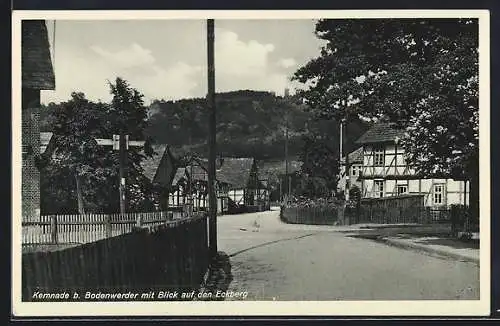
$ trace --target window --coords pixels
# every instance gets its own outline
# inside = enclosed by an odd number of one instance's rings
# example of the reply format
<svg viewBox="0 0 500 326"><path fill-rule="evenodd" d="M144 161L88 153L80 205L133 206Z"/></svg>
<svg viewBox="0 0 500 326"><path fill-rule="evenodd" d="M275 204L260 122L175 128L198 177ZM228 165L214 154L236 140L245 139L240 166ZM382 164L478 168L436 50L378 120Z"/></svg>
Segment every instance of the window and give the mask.
<svg viewBox="0 0 500 326"><path fill-rule="evenodd" d="M397 194L400 195L405 194L408 192L408 188L407 185L398 185L397 188Z"/></svg>
<svg viewBox="0 0 500 326"><path fill-rule="evenodd" d="M375 147L374 150L374 165L377 166L384 166L384 148L382 147Z"/></svg>
<svg viewBox="0 0 500 326"><path fill-rule="evenodd" d="M443 204L443 197L444 189L444 185L440 184L436 184L435 186L434 184L433 194L434 200L434 204L437 205Z"/></svg>
<svg viewBox="0 0 500 326"><path fill-rule="evenodd" d="M375 196L378 197L383 197L384 195L384 181L382 180L375 180L374 186L375 188Z"/></svg>
<svg viewBox="0 0 500 326"><path fill-rule="evenodd" d="M353 166L352 169L352 176L354 176L358 175L359 169L359 167L357 166Z"/></svg>

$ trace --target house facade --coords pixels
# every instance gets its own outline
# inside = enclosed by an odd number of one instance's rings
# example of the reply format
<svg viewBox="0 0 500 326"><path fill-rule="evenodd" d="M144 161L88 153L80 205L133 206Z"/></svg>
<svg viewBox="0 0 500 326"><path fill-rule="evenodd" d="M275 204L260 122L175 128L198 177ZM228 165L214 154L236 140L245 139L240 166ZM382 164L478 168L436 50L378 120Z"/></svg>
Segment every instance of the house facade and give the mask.
<svg viewBox="0 0 500 326"><path fill-rule="evenodd" d="M341 158L340 165L339 180L337 186L338 191L340 192L344 190L346 186L346 181L349 177L349 183L350 187L357 186L361 191L362 187L362 183L359 177L362 171L363 163L363 147L361 146L354 151L348 154L349 171L346 175L346 163L345 156Z"/></svg>
<svg viewBox="0 0 500 326"><path fill-rule="evenodd" d="M193 161L189 164L181 167L177 167L172 184L171 193L169 197L169 206L182 210L189 205L189 209L200 210L208 209L208 173L205 167L202 163Z"/></svg>
<svg viewBox="0 0 500 326"><path fill-rule="evenodd" d="M228 197L228 206L233 205L240 207L245 206L269 206L269 191L266 180L260 178L258 167L256 160L252 158L242 158L224 157L219 159L216 171L216 180L221 183L220 192L222 197Z"/></svg>
<svg viewBox="0 0 500 326"><path fill-rule="evenodd" d="M154 187L154 196L153 201L158 203L157 210L166 210L169 205L169 196L176 171L175 166L175 160L168 145L164 144L156 144L151 146L154 152L152 157L146 156L146 158L141 161L141 166L143 169L143 174Z"/></svg>
<svg viewBox="0 0 500 326"><path fill-rule="evenodd" d="M40 90L55 90L55 78L50 55L50 49L45 21L41 20L22 20L22 61L21 65L22 83L22 101L21 105L22 117L22 213L23 221L30 220L38 220L40 213L40 174L38 166L40 158L41 143L40 136Z"/></svg>
<svg viewBox="0 0 500 326"><path fill-rule="evenodd" d="M404 150L398 143L405 133L388 123L377 123L356 141L363 149L361 173L358 178L361 184L362 198L376 198L416 194L424 195L424 205L430 207L444 207L454 204L469 204L469 188L467 182L444 177L429 178L417 175L416 171L406 162Z"/></svg>
<svg viewBox="0 0 500 326"><path fill-rule="evenodd" d="M266 181L259 178L258 169L256 162L253 158L242 158L220 157L216 163L216 181L217 213L222 214L227 212L234 208L240 207L261 205L265 206L269 206L269 193ZM189 206L196 210L203 210L208 209L209 204L208 191L208 161L201 159L190 161L187 165L177 168L173 181L172 191L169 200L169 206L181 208Z"/></svg>

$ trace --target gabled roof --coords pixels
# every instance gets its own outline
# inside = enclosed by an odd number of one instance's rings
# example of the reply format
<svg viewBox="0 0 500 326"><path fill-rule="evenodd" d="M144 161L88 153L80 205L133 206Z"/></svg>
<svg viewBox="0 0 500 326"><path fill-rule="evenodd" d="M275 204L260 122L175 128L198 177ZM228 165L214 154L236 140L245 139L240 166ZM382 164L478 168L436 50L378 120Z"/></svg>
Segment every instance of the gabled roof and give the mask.
<svg viewBox="0 0 500 326"><path fill-rule="evenodd" d="M205 167L198 165L195 163L186 167L186 171L188 175L192 173L192 178L193 180L202 181L208 181L208 173Z"/></svg>
<svg viewBox="0 0 500 326"><path fill-rule="evenodd" d="M185 173L185 167L179 167L177 169L172 182L173 185L177 184L186 174Z"/></svg>
<svg viewBox="0 0 500 326"><path fill-rule="evenodd" d="M51 90L55 89L55 78L50 55L50 48L48 38L46 25L44 20L23 20L22 23L22 71L22 87L39 90Z"/></svg>
<svg viewBox="0 0 500 326"><path fill-rule="evenodd" d="M404 135L404 130L397 129L394 124L388 123L378 123L374 125L359 138L355 143L362 144L377 143L392 142L397 138L395 137L402 138Z"/></svg>
<svg viewBox="0 0 500 326"><path fill-rule="evenodd" d="M349 164L356 163L362 163L363 161L363 147L359 147L359 148L349 154ZM345 156L341 158L341 163L345 163Z"/></svg>
<svg viewBox="0 0 500 326"><path fill-rule="evenodd" d="M143 173L149 180L153 181L155 177L162 159L164 155L167 155L168 151L168 145L164 144L156 144L151 146L155 153L152 157L147 157L141 161L141 165L144 171Z"/></svg>
<svg viewBox="0 0 500 326"><path fill-rule="evenodd" d="M224 157L220 169L216 170L216 179L221 182L228 183L231 189L242 189L246 188L249 180L252 167L254 162L254 158L236 158Z"/></svg>

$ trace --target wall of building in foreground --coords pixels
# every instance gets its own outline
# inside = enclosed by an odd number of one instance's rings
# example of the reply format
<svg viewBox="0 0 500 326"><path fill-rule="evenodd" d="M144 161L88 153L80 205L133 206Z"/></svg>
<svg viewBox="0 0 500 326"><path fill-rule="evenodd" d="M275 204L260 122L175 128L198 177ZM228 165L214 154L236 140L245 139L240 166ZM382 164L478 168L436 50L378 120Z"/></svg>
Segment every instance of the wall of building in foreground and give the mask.
<svg viewBox="0 0 500 326"><path fill-rule="evenodd" d="M37 221L40 215L40 174L36 164L36 159L40 154L40 135L39 118L40 92L37 90L23 89L22 94L23 99L22 102L22 217L23 221Z"/></svg>

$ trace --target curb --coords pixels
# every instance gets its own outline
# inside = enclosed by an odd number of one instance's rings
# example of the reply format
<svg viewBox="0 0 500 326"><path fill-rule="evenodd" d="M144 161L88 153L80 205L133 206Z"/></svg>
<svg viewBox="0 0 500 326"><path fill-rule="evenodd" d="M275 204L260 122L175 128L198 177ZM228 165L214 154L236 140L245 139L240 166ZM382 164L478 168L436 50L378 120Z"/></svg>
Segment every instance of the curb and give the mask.
<svg viewBox="0 0 500 326"><path fill-rule="evenodd" d="M469 262L479 265L480 259L475 257L471 257L466 255L450 252L448 251L417 244L399 241L395 239L393 239L382 237L378 237L374 240L381 242L383 242L389 245L405 249L411 249L423 251L430 253L437 254L451 258Z"/></svg>

